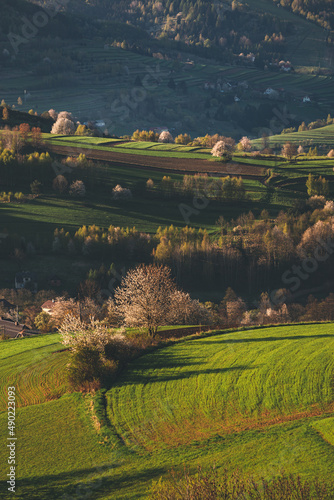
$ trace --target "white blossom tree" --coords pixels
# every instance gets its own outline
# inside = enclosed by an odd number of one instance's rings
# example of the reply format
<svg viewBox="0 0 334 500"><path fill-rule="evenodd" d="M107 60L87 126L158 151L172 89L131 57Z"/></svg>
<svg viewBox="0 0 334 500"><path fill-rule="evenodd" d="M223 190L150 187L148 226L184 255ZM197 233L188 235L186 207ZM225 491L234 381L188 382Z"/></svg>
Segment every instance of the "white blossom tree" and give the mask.
<svg viewBox="0 0 334 500"><path fill-rule="evenodd" d="M240 150L246 152L248 152L252 150L252 144L249 138L245 136L239 141L238 148Z"/></svg>
<svg viewBox="0 0 334 500"><path fill-rule="evenodd" d="M50 109L48 112L49 116L55 121L57 121L58 115L58 114L54 109Z"/></svg>
<svg viewBox="0 0 334 500"><path fill-rule="evenodd" d="M132 198L132 193L130 189L126 188L122 188L122 186L118 184L112 191L112 198L115 200L128 200Z"/></svg>
<svg viewBox="0 0 334 500"><path fill-rule="evenodd" d="M328 213L330 214L334 214L334 201L330 200L326 202L323 210Z"/></svg>
<svg viewBox="0 0 334 500"><path fill-rule="evenodd" d="M167 323L171 308L171 301L176 291L176 287L171 277L171 273L169 268L165 266L146 265L142 265L134 269L130 270L122 281L121 285L116 289L114 297L116 307L118 312L122 317L125 325L132 327L145 327L153 338L156 334L159 327Z"/></svg>
<svg viewBox="0 0 334 500"><path fill-rule="evenodd" d="M64 319L59 329L62 341L63 344L68 347L75 353L85 347L88 348L93 348L103 353L106 345L114 339L116 334L119 340L121 339L125 341L124 333L117 333L109 328L99 321L92 318L87 322L80 321L80 318L72 314L68 314Z"/></svg>
<svg viewBox="0 0 334 500"><path fill-rule="evenodd" d="M51 130L52 135L53 134L68 135L73 135L75 132L75 124L70 119L61 117L60 118L59 115L57 120L54 124Z"/></svg>
<svg viewBox="0 0 334 500"><path fill-rule="evenodd" d="M176 289L176 291L171 295L170 304L170 310L167 317L167 323L170 324L190 324L209 324L211 321L210 312L197 300L192 300L189 294Z"/></svg>
<svg viewBox="0 0 334 500"><path fill-rule="evenodd" d="M68 119L74 122L73 117L72 113L71 113L67 111L62 111L58 113L57 119Z"/></svg>
<svg viewBox="0 0 334 500"><path fill-rule="evenodd" d="M174 143L173 137L169 131L162 131L159 137L159 141L157 142L166 143Z"/></svg>
<svg viewBox="0 0 334 500"><path fill-rule="evenodd" d="M234 145L232 142L224 140L219 140L213 147L211 151L211 153L214 157L218 157L221 158L227 155L231 155L232 154L234 149Z"/></svg>
<svg viewBox="0 0 334 500"><path fill-rule="evenodd" d="M71 196L80 197L84 197L86 194L86 189L83 181L79 180L76 180L71 184L69 192Z"/></svg>
<svg viewBox="0 0 334 500"><path fill-rule="evenodd" d="M284 144L281 151L282 156L283 156L289 160L290 160L295 156L297 155L297 148L295 144L290 142L288 142Z"/></svg>

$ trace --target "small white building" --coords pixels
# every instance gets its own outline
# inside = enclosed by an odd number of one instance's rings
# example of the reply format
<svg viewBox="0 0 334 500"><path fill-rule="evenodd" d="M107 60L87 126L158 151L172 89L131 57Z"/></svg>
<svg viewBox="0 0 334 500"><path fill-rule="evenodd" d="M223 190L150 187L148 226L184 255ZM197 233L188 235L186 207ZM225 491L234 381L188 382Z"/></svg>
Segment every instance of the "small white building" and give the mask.
<svg viewBox="0 0 334 500"><path fill-rule="evenodd" d="M42 307L42 311L50 315L52 315L53 309L55 305L55 300L53 299L51 300L49 300L42 304L41 309Z"/></svg>

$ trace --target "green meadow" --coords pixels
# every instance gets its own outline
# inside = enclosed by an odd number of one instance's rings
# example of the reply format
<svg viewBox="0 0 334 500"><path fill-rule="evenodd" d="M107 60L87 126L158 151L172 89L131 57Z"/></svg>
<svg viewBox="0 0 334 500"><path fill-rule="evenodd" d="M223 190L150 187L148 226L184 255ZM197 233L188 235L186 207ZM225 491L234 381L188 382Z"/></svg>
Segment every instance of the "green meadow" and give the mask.
<svg viewBox="0 0 334 500"><path fill-rule="evenodd" d="M181 471L186 463L193 472L199 466L215 465L219 473L226 467L230 470L238 468L243 475L270 478L282 471L299 474L306 479L331 480L334 463L333 437L334 433L334 394L333 389L334 361L334 324L313 324L309 325L279 326L232 332L216 332L210 335L187 339L153 351L130 363L102 399L106 411L103 425L99 428L91 410L91 397L73 393L63 394L69 389L60 381L66 369L66 356L57 367L58 395L47 401L44 394L35 394L36 385L55 390L54 364L46 375L45 368L55 356L62 355L57 335L2 343L1 377L5 386L16 384L18 394L25 393L25 400L18 396L17 425L18 448L17 492L14 496L2 489L1 498L20 500L26 498L39 500L77 498L84 495L93 499L146 499L152 483L172 469ZM6 415L3 405L0 417L1 434L6 436ZM0 451L0 462L5 465L6 451L3 447ZM26 379L34 379L34 384L26 382L20 371L26 372ZM1 468L1 480L5 479L6 466ZM34 364L34 375L27 369Z"/></svg>
<svg viewBox="0 0 334 500"><path fill-rule="evenodd" d="M270 143L270 146L282 145L287 142L291 142L298 145L300 144L307 147L323 146L334 147L334 124L316 129L299 132L294 132L285 134L275 135L270 136L268 139ZM257 139L252 142L255 147L261 147L261 139Z"/></svg>

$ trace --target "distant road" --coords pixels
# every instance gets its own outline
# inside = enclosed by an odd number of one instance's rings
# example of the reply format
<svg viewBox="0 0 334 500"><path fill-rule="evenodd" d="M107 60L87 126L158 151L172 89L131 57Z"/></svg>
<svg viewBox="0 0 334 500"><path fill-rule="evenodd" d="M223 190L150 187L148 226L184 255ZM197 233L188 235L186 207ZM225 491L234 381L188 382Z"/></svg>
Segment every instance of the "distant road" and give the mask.
<svg viewBox="0 0 334 500"><path fill-rule="evenodd" d="M233 161L226 164L202 159L178 158L151 156L140 155L110 151L105 151L93 149L86 147L74 147L51 144L47 143L47 149L51 152L61 155L66 156L83 153L89 159L106 162L117 165L123 165L127 167L147 168L159 171L184 174L206 173L210 175L221 176L233 175L252 179L256 178L260 179L265 173L265 169L261 166L241 164Z"/></svg>

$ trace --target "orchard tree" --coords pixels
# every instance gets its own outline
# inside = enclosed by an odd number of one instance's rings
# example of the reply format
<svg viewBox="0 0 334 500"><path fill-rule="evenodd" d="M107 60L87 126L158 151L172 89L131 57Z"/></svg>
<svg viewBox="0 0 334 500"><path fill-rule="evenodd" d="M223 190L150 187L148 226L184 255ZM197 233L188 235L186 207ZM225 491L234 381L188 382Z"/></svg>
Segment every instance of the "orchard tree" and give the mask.
<svg viewBox="0 0 334 500"><path fill-rule="evenodd" d="M30 132L30 128L29 124L25 123L21 123L19 127L19 132L24 142L26 142L29 134Z"/></svg>
<svg viewBox="0 0 334 500"><path fill-rule="evenodd" d="M48 112L49 116L56 122L58 117L58 113L53 109L50 109Z"/></svg>
<svg viewBox="0 0 334 500"><path fill-rule="evenodd" d="M42 135L41 128L39 127L33 127L31 130L31 137L33 146L36 147L40 146L42 143Z"/></svg>
<svg viewBox="0 0 334 500"><path fill-rule="evenodd" d="M281 152L283 156L289 160L293 159L291 158L297 155L297 150L296 145L290 142L288 142L284 144Z"/></svg>
<svg viewBox="0 0 334 500"><path fill-rule="evenodd" d="M155 337L159 327L166 324L171 310L171 304L175 298L176 287L174 282L171 277L171 271L167 266L145 265L140 265L137 268L130 270L122 281L120 286L116 289L114 298L117 311L122 317L126 326L133 327L143 327L147 329L150 336Z"/></svg>
<svg viewBox="0 0 334 500"><path fill-rule="evenodd" d="M53 183L53 188L54 190L59 192L60 193L64 193L66 190L68 186L68 182L66 178L62 175L58 175L58 176L54 178Z"/></svg>
<svg viewBox="0 0 334 500"><path fill-rule="evenodd" d="M86 194L86 189L83 181L79 180L76 180L71 184L69 192L70 192L70 195L77 197L84 197Z"/></svg>
<svg viewBox="0 0 334 500"><path fill-rule="evenodd" d="M211 151L211 154L215 157L221 158L232 155L234 149L234 145L231 142L223 140L219 140L213 147Z"/></svg>
<svg viewBox="0 0 334 500"><path fill-rule="evenodd" d="M248 152L252 150L252 144L249 138L245 136L243 136L238 145L238 149L241 151Z"/></svg>
<svg viewBox="0 0 334 500"><path fill-rule="evenodd" d="M159 142L164 143L174 143L173 137L169 131L162 131L159 137Z"/></svg>
<svg viewBox="0 0 334 500"><path fill-rule="evenodd" d="M61 113L60 113L57 120L54 124L51 130L51 134L71 135L75 134L75 125L72 120L66 117L60 117Z"/></svg>

